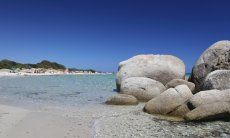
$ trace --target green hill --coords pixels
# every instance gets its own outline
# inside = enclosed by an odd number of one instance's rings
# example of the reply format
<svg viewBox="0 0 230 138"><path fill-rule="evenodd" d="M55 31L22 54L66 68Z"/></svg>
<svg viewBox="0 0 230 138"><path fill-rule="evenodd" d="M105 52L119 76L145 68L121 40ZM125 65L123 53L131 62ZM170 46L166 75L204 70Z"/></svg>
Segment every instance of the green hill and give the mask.
<svg viewBox="0 0 230 138"><path fill-rule="evenodd" d="M40 63L34 64L24 64L9 60L5 59L3 60L1 60L0 63L0 69L8 69L25 68L29 69L30 68L41 68L50 69L48 68L57 69L65 69L67 68L63 65L55 62L51 62L46 60L41 61Z"/></svg>

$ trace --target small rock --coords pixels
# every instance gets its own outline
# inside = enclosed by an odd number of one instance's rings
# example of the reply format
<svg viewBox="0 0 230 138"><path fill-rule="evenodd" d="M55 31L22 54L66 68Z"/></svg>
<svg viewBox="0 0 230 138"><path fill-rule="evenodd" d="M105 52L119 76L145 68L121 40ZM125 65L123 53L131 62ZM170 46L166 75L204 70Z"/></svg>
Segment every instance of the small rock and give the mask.
<svg viewBox="0 0 230 138"><path fill-rule="evenodd" d="M134 96L125 94L116 94L116 95L109 97L105 103L109 105L134 105L138 104L138 101Z"/></svg>
<svg viewBox="0 0 230 138"><path fill-rule="evenodd" d="M187 80L179 79L174 79L172 80L165 85L167 89L168 88L173 88L179 85L180 85L184 84L188 86L191 91L194 91L195 87L195 84L191 82L185 81Z"/></svg>

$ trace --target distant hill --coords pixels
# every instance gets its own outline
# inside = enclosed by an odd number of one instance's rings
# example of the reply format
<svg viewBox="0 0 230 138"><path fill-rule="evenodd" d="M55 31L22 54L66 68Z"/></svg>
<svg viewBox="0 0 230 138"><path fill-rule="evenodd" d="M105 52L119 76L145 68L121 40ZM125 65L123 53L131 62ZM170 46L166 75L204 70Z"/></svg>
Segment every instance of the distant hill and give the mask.
<svg viewBox="0 0 230 138"><path fill-rule="evenodd" d="M46 60L45 60L41 61L41 62L36 64L37 69L38 68L42 68L49 69L49 68L56 69L66 69L66 67L65 66L55 62L51 62Z"/></svg>
<svg viewBox="0 0 230 138"><path fill-rule="evenodd" d="M20 68L20 69L24 68L28 69L33 68L43 68L47 69L51 68L54 69L65 69L67 68L63 65L55 62L51 62L46 60L41 61L40 63L34 64L24 64L9 60L5 59L3 60L1 60L0 63L0 69L13 69Z"/></svg>

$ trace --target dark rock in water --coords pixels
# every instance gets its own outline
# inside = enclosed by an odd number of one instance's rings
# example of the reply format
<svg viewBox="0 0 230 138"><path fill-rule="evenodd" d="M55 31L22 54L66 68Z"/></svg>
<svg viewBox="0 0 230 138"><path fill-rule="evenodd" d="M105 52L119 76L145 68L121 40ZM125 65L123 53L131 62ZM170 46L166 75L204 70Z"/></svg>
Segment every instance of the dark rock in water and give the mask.
<svg viewBox="0 0 230 138"><path fill-rule="evenodd" d="M149 78L139 77L130 77L132 78L128 78L123 81L122 82L120 92L122 94L127 94L135 96L138 100L143 101L148 101L157 96L161 93L165 91L166 89L164 85L160 82L153 80Z"/></svg>
<svg viewBox="0 0 230 138"><path fill-rule="evenodd" d="M207 49L200 57L197 61L192 70L192 73L189 79L189 81L193 82L196 86L195 91L197 92L204 89L202 89L203 85L203 82L207 75L211 72L217 70L230 70L230 41L226 41L228 40L224 41L221 41L217 42Z"/></svg>
<svg viewBox="0 0 230 138"><path fill-rule="evenodd" d="M180 85L184 84L188 86L191 91L193 91L195 88L195 84L191 82L185 81L187 80L179 79L174 79L172 80L165 85L167 89L168 88L173 88L179 85Z"/></svg>
<svg viewBox="0 0 230 138"><path fill-rule="evenodd" d="M173 88L171 88L162 93L158 96L155 98L154 98L146 103L144 109L148 113L162 114L164 115L169 114L173 111L178 107L185 103L188 99L192 97L192 94L190 90L187 85L180 85Z"/></svg>
<svg viewBox="0 0 230 138"><path fill-rule="evenodd" d="M219 90L230 89L230 70L217 70L215 71L214 71L208 74L205 79L203 83L202 89L206 90L217 89Z"/></svg>
<svg viewBox="0 0 230 138"><path fill-rule="evenodd" d="M138 104L138 101L134 96L125 94L116 94L116 95L109 97L105 103L111 105L134 105Z"/></svg>
<svg viewBox="0 0 230 138"><path fill-rule="evenodd" d="M225 120L230 121L230 102L214 102L216 103L207 104L199 106L193 110L189 112L185 115L185 119L189 121L200 121L198 120L205 121L209 121L221 119Z"/></svg>
<svg viewBox="0 0 230 138"><path fill-rule="evenodd" d="M182 60L174 56L168 55L137 55L125 61L119 63L119 66L117 75L116 79L117 89L120 90L120 86L123 80L124 80L131 77L143 77L150 78L157 81L161 82L163 85L167 84L170 80L175 79L184 79L185 77L185 66Z"/></svg>

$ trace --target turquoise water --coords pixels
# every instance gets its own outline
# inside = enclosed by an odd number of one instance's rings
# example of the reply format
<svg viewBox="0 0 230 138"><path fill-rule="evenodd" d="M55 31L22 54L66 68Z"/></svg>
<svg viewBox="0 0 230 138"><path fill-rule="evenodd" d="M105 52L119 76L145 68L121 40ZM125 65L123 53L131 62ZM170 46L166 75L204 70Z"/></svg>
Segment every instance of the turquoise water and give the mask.
<svg viewBox="0 0 230 138"><path fill-rule="evenodd" d="M15 77L4 77L0 78L0 96L1 102L6 102L18 104L45 104L50 103L48 104L63 105L67 105L72 106L90 104L98 104L103 103L106 98L111 95L115 93L114 90L116 88L115 83L115 75L62 75L60 76L29 76L21 77L23 76Z"/></svg>
<svg viewBox="0 0 230 138"><path fill-rule="evenodd" d="M187 73L186 72L185 77L187 81L189 77L190 77L191 73Z"/></svg>

